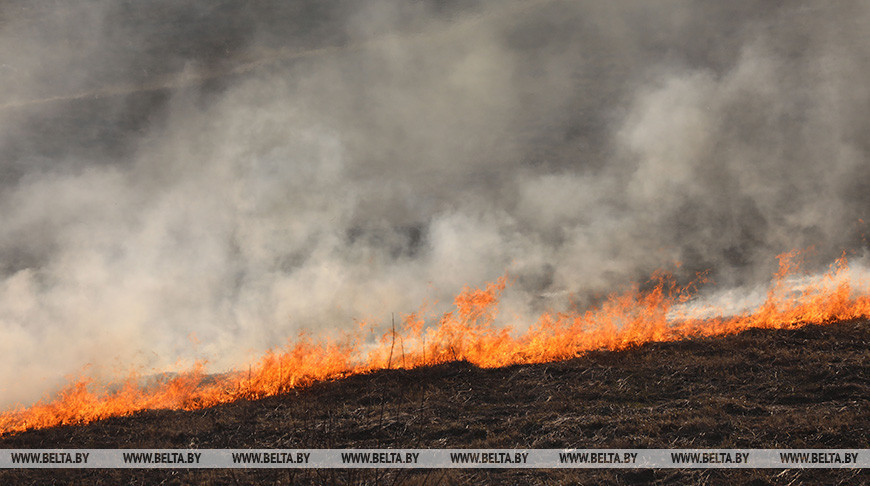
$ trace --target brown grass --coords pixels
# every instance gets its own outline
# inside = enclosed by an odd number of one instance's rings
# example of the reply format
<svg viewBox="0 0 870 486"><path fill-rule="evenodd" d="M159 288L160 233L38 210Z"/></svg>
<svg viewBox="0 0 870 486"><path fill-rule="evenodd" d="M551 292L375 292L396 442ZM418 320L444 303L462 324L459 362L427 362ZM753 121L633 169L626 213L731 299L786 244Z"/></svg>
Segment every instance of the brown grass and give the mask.
<svg viewBox="0 0 870 486"><path fill-rule="evenodd" d="M234 403L194 412L154 411L85 425L36 430L0 438L0 448L564 448L868 448L870 421L870 322L863 320L777 331L752 330L730 337L649 344L621 352L598 352L564 362L483 370L463 362L413 370L383 371L316 385L278 397ZM870 483L869 474L858 470L430 470L406 471L380 470L178 470L0 470L0 484L247 484L261 481L308 484L662 484L666 483L729 484Z"/></svg>

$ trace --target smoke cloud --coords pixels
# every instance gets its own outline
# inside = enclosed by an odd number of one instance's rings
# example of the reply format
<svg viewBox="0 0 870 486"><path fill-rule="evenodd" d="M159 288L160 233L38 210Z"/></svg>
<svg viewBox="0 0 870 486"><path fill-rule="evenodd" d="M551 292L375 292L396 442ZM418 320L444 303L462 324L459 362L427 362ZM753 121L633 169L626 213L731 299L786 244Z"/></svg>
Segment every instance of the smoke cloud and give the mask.
<svg viewBox="0 0 870 486"><path fill-rule="evenodd" d="M684 280L705 269L720 287L753 287L770 277L777 253L812 246L809 265L823 265L845 250L862 251L870 201L870 8L866 2L672 1L659 2L535 1L368 1L253 2L80 0L58 3L15 0L0 5L0 379L3 406L35 400L90 362L95 373L135 365L148 369L172 368L206 357L214 371L237 365L307 328L322 333L415 310L423 303L446 306L459 289L511 274L500 321L522 329L542 310L587 305L661 268L672 269Z"/></svg>

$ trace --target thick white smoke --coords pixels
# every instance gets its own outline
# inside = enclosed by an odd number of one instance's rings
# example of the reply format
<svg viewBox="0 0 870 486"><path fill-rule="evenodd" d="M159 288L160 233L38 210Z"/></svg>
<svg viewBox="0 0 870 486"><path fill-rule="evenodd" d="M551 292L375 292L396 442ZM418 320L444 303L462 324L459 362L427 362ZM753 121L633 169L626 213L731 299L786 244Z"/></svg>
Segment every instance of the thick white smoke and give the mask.
<svg viewBox="0 0 870 486"><path fill-rule="evenodd" d="M681 278L707 269L720 286L757 286L772 274L778 252L815 245L811 264L827 263L844 249L863 249L869 185L870 11L865 2L818 3L722 2L589 2L562 0L531 2L257 2L110 2L79 0L54 9L31 2L7 2L0 10L0 287L0 383L3 405L34 400L88 363L107 373L115 366L174 367L207 357L215 371L236 365L306 328L325 332L414 310L425 301L446 304L465 285L478 285L509 272L516 279L506 294L501 322L524 328L539 310L585 304L679 261Z"/></svg>

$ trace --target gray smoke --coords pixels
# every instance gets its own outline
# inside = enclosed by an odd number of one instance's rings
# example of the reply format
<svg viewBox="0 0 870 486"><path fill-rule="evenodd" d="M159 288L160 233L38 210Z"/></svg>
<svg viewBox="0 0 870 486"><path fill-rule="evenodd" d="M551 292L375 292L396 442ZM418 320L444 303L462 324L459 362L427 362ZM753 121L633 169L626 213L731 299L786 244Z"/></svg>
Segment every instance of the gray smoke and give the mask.
<svg viewBox="0 0 870 486"><path fill-rule="evenodd" d="M0 5L0 377L3 405L34 400L89 362L95 375L136 365L146 369L181 366L206 357L215 371L237 365L307 328L322 333L415 310L424 301L442 309L464 285L479 285L509 272L513 279L499 319L522 330L543 309L581 308L661 268L675 270L681 280L707 269L719 287L756 286L771 276L777 253L813 245L809 265L824 265L845 249L863 251L870 190L870 6L867 2L673 1L355 1L253 2L89 0L54 2L11 0Z"/></svg>

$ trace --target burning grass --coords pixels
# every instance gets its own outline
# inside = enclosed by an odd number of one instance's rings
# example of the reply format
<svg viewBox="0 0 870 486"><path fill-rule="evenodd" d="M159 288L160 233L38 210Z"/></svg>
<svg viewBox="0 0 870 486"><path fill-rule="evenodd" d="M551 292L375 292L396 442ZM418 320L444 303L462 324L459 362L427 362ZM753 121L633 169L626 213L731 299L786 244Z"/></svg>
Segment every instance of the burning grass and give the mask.
<svg viewBox="0 0 870 486"><path fill-rule="evenodd" d="M386 369L411 369L461 360L483 368L561 361L599 350L622 350L647 343L727 335L754 328L780 329L808 323L821 324L870 316L870 295L855 291L857 282L849 278L849 268L845 258L838 259L829 272L796 290L789 280L798 273L795 252L780 256L780 266L764 302L757 310L739 315L697 319L671 317L675 308L691 299L690 288L678 288L668 276L656 276L657 285L645 293L635 288L623 294L611 296L601 307L582 313L546 313L526 332L515 336L510 329L494 326L499 297L508 282L504 277L481 288L466 288L455 298L455 310L439 316L434 325L425 326L425 319L418 314L407 315L400 329L388 330L374 349L363 352L364 328L337 341L320 341L304 336L282 350L269 352L245 373L232 373L218 378L208 377L200 366L159 386L142 389L134 378L112 391L101 390L86 379L71 384L53 400L0 414L0 435L66 424L83 424L110 417L130 415L144 410L165 409L194 410L245 399L254 399L278 395L319 382Z"/></svg>
<svg viewBox="0 0 870 486"><path fill-rule="evenodd" d="M33 430L0 437L0 447L16 448L552 448L867 448L870 434L870 320L855 320L787 329L753 329L730 336L645 344L621 351L592 351L578 358L548 363L482 368L463 361L410 369L384 370L294 389L285 394L256 400L244 400L196 411L157 410L80 425ZM506 470L410 470L145 470L0 470L2 484L358 484L862 484L870 480L865 470L576 470L568 471Z"/></svg>

